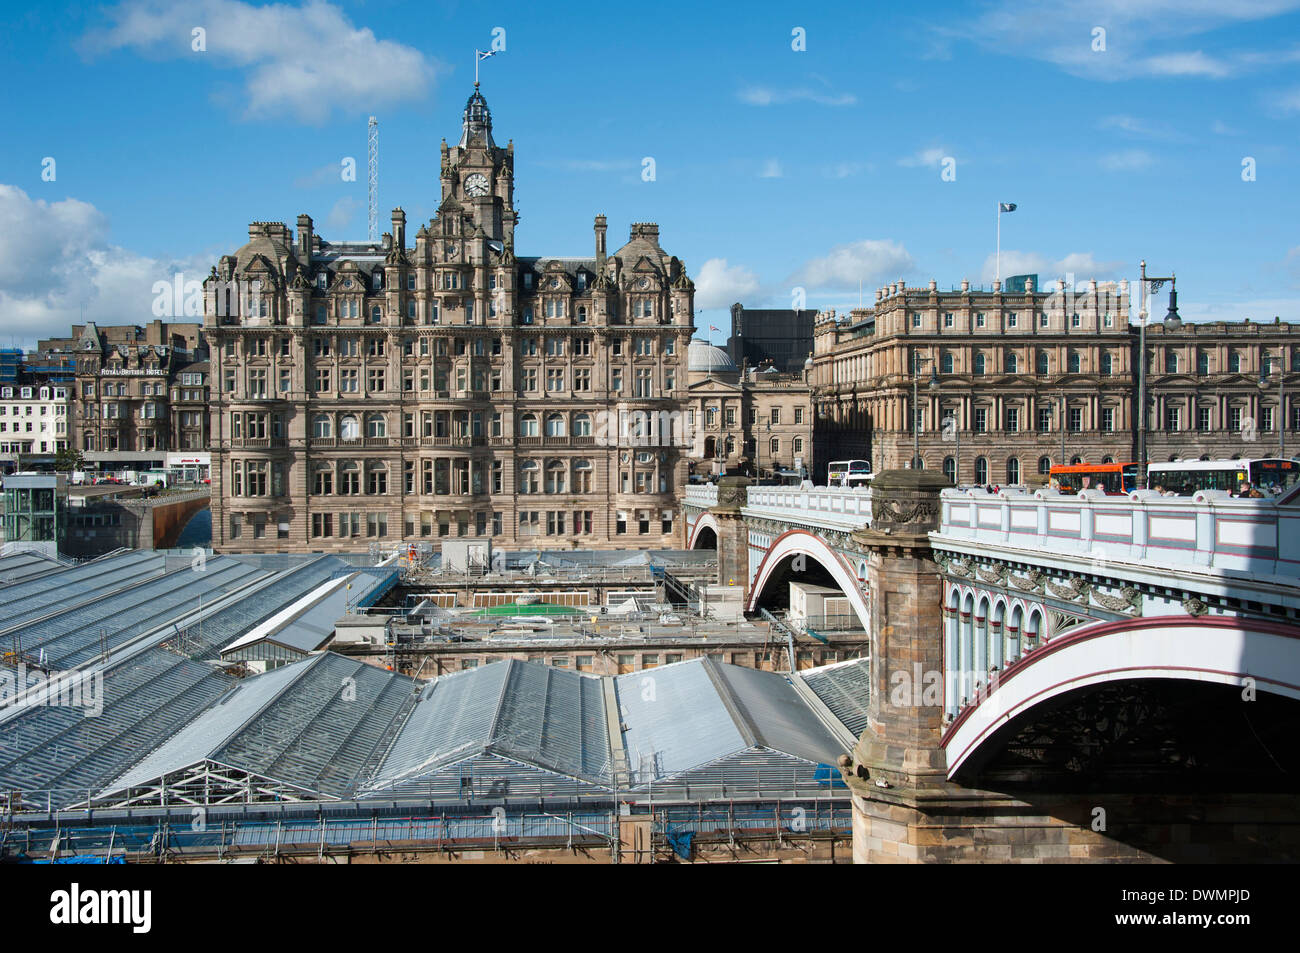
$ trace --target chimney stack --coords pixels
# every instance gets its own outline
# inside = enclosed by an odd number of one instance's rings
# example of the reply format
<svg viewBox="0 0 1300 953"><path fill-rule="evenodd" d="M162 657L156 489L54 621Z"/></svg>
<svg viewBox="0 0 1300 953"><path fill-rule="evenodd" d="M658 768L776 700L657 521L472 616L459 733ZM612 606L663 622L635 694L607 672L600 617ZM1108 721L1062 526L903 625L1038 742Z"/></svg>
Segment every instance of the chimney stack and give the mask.
<svg viewBox="0 0 1300 953"><path fill-rule="evenodd" d="M594 222L594 227L596 248L595 249L598 263L603 261L606 256L606 243L607 219L605 215L601 214L596 216Z"/></svg>

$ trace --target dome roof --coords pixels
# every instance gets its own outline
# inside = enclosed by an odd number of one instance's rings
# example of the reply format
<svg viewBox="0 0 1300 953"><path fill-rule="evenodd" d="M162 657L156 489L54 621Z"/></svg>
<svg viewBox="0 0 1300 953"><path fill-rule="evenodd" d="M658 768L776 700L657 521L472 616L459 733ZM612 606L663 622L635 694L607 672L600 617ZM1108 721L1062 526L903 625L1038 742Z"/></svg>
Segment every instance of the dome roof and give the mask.
<svg viewBox="0 0 1300 953"><path fill-rule="evenodd" d="M689 346L688 355L688 370L692 372L738 372L737 368L726 351L703 340L692 340Z"/></svg>

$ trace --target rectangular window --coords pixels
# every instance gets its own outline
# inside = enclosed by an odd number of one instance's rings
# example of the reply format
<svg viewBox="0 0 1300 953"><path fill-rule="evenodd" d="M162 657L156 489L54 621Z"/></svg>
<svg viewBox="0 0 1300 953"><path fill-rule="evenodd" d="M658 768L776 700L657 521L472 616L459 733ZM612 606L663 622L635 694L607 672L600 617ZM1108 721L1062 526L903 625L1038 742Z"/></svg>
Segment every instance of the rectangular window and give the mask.
<svg viewBox="0 0 1300 953"><path fill-rule="evenodd" d="M1229 413L1230 430L1235 434L1240 433L1242 428L1242 409L1239 407L1230 407Z"/></svg>
<svg viewBox="0 0 1300 953"><path fill-rule="evenodd" d="M1070 408L1068 412L1068 427L1071 432L1082 432L1082 408Z"/></svg>
<svg viewBox="0 0 1300 953"><path fill-rule="evenodd" d="M1165 425L1164 429L1168 431L1179 431L1179 407L1165 407Z"/></svg>
<svg viewBox="0 0 1300 953"><path fill-rule="evenodd" d="M986 432L987 426L987 410L983 408L976 408L974 411L974 431L981 433Z"/></svg>
<svg viewBox="0 0 1300 953"><path fill-rule="evenodd" d="M1114 410L1111 408L1102 408L1101 413L1101 429L1106 432L1114 432Z"/></svg>
<svg viewBox="0 0 1300 953"><path fill-rule="evenodd" d="M1051 429L1051 425L1053 413L1051 407L1040 407L1037 412L1038 428L1038 432L1049 432Z"/></svg>
<svg viewBox="0 0 1300 953"><path fill-rule="evenodd" d="M356 369L345 369L340 369L340 391L344 393L359 393L359 371Z"/></svg>
<svg viewBox="0 0 1300 953"><path fill-rule="evenodd" d="M1019 431L1019 408L1006 408L1006 419L1005 430L1008 432L1015 432Z"/></svg>

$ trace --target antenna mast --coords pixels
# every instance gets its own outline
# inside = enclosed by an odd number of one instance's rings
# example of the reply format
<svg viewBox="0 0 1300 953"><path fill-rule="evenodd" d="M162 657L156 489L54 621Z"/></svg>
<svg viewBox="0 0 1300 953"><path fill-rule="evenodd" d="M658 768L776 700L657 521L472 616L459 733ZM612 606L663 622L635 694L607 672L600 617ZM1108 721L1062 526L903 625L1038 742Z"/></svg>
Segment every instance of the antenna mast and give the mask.
<svg viewBox="0 0 1300 953"><path fill-rule="evenodd" d="M376 117L370 116L368 126L368 237L370 242L377 242L379 238L378 229L378 200L377 196L378 178L378 126Z"/></svg>

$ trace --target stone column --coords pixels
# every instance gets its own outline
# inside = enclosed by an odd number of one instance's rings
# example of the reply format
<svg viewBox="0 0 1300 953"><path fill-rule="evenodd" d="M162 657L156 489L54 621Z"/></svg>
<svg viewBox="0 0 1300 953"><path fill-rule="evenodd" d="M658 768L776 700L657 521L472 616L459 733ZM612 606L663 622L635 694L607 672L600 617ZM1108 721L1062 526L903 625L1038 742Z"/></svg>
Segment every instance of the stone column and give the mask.
<svg viewBox="0 0 1300 953"><path fill-rule="evenodd" d="M747 490L751 480L742 476L722 476L718 482L718 503L708 511L715 517L718 523L717 543L718 563L717 585L742 585L747 598L749 581L748 536L741 509L747 503Z"/></svg>
<svg viewBox="0 0 1300 953"><path fill-rule="evenodd" d="M917 836L926 825L919 802L946 789L946 755L940 744L944 723L944 628L942 579L927 534L938 526L941 511L939 492L949 484L939 471L887 470L873 480L872 526L854 532L853 540L869 553L868 573L871 613L871 692L868 704L868 723L851 756L841 757L841 766L853 793L854 857L857 862L921 860Z"/></svg>

